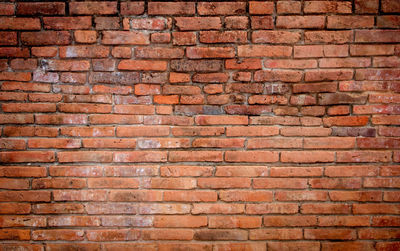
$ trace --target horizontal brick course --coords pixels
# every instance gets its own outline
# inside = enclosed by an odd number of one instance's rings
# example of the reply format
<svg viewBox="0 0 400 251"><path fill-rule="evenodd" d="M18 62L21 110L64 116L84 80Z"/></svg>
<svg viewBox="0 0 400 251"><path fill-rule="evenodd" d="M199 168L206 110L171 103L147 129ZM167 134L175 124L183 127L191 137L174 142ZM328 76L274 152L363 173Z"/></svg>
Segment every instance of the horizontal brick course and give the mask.
<svg viewBox="0 0 400 251"><path fill-rule="evenodd" d="M2 1L0 8L0 250L255 250L259 251L276 250L399 250L400 196L400 6L397 0L271 1L92 1Z"/></svg>

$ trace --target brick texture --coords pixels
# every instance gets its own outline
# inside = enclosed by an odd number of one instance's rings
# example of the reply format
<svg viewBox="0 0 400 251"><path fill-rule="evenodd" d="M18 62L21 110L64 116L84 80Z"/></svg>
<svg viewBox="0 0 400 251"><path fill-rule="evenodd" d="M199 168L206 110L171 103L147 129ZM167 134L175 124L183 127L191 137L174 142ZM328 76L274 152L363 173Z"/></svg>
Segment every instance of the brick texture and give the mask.
<svg viewBox="0 0 400 251"><path fill-rule="evenodd" d="M0 250L250 250L258 251L277 250L400 250L400 5L398 0L335 0L325 1L303 0L245 1L1 1L0 9Z"/></svg>

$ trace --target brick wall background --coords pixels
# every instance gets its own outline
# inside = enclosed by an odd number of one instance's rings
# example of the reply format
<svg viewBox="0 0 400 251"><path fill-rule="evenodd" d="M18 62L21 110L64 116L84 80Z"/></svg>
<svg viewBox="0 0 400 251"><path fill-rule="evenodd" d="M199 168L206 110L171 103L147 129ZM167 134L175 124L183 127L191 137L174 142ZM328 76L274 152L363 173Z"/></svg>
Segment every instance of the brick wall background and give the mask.
<svg viewBox="0 0 400 251"><path fill-rule="evenodd" d="M400 250L400 177L400 2L396 0L212 2L98 2L78 1L56 2L0 2L0 133L0 250L87 250L390 250Z"/></svg>

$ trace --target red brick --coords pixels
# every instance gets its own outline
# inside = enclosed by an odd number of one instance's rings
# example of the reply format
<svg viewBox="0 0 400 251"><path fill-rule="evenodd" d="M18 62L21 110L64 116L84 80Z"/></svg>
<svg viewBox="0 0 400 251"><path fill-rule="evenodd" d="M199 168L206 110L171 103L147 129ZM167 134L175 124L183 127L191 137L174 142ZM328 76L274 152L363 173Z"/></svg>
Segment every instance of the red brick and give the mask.
<svg viewBox="0 0 400 251"><path fill-rule="evenodd" d="M325 17L323 16L278 16L277 19L276 24L277 28L293 29L294 28L324 28L325 24Z"/></svg>
<svg viewBox="0 0 400 251"><path fill-rule="evenodd" d="M196 33L192 32L174 32L172 33L173 39L173 41L172 41L174 45L191 45L196 44Z"/></svg>
<svg viewBox="0 0 400 251"><path fill-rule="evenodd" d="M324 54L324 49L322 45L307 45L305 46L294 46L294 57L297 58L303 58L322 57Z"/></svg>
<svg viewBox="0 0 400 251"><path fill-rule="evenodd" d="M144 2L122 2L120 3L121 13L123 15L138 15L143 14L144 10Z"/></svg>
<svg viewBox="0 0 400 251"><path fill-rule="evenodd" d="M103 33L102 43L108 45L116 45L120 44L133 45L145 45L150 43L149 38L149 34L141 33L143 32L131 31L105 31L101 32Z"/></svg>
<svg viewBox="0 0 400 251"><path fill-rule="evenodd" d="M95 22L97 31L98 30L107 30L109 29L113 30L121 28L120 27L120 23L119 25L120 19L117 17L95 17Z"/></svg>
<svg viewBox="0 0 400 251"><path fill-rule="evenodd" d="M27 72L1 72L0 75L0 80L18 81L28 81L32 80L32 74Z"/></svg>
<svg viewBox="0 0 400 251"><path fill-rule="evenodd" d="M113 161L116 162L166 162L167 158L167 153L165 152L149 151L139 151L135 152L115 152L114 154Z"/></svg>
<svg viewBox="0 0 400 251"><path fill-rule="evenodd" d="M48 151L17 151L13 152L1 152L0 154L0 158L3 163L12 163L31 162L52 162L56 159L55 158L54 152Z"/></svg>
<svg viewBox="0 0 400 251"><path fill-rule="evenodd" d="M9 101L13 100L16 101L26 101L28 97L28 94L26 93L16 93L4 92L0 92L0 100L3 101Z"/></svg>
<svg viewBox="0 0 400 251"><path fill-rule="evenodd" d="M394 47L391 45L351 45L350 48L350 54L354 56L361 56L380 55L392 55L394 52Z"/></svg>
<svg viewBox="0 0 400 251"><path fill-rule="evenodd" d="M132 53L132 48L129 47L117 46L111 50L111 54L113 57L120 58L130 58Z"/></svg>
<svg viewBox="0 0 400 251"><path fill-rule="evenodd" d="M391 152L386 151L354 151L352 152L337 152L337 162L390 162L391 158Z"/></svg>
<svg viewBox="0 0 400 251"><path fill-rule="evenodd" d="M260 217L248 216L211 216L209 219L209 228L257 228L261 226L261 222L262 222Z"/></svg>
<svg viewBox="0 0 400 251"><path fill-rule="evenodd" d="M44 17L43 20L45 29L58 30L66 30L85 29L89 29L92 25L91 17Z"/></svg>
<svg viewBox="0 0 400 251"><path fill-rule="evenodd" d="M356 214L399 214L400 210L399 206L395 204L376 203L372 204L373 203L365 204L354 204L353 207L353 213Z"/></svg>
<svg viewBox="0 0 400 251"><path fill-rule="evenodd" d="M302 239L302 231L303 230L294 228L288 229L282 228L280 229L264 229L250 230L249 235L249 239L252 240L272 240L270 239L277 240L295 240Z"/></svg>
<svg viewBox="0 0 400 251"><path fill-rule="evenodd" d="M259 45L240 45L242 46L238 46L238 56L241 57L290 57L292 53L292 48L288 46L279 46Z"/></svg>
<svg viewBox="0 0 400 251"><path fill-rule="evenodd" d="M188 60L182 59L184 60L172 60L170 64L171 69L175 71L182 72L190 71L203 72L214 72L220 70L222 67L222 61L218 60Z"/></svg>
<svg viewBox="0 0 400 251"><path fill-rule="evenodd" d="M399 148L400 146L400 140L395 138L396 139L386 138L370 138L372 139L364 138L359 138L358 140L357 138L357 143L358 147L363 149L367 148L371 149L378 148Z"/></svg>
<svg viewBox="0 0 400 251"><path fill-rule="evenodd" d="M79 139L29 139L28 142L28 147L31 148L79 148L81 147L81 143Z"/></svg>
<svg viewBox="0 0 400 251"><path fill-rule="evenodd" d="M400 10L400 4L396 2L394 2L387 0L383 0L381 4L381 8L383 12L399 12Z"/></svg>
<svg viewBox="0 0 400 251"><path fill-rule="evenodd" d="M321 176L323 171L321 167L272 167L270 171L270 176L275 177L289 177L294 176L303 177L312 176L310 177L317 176Z"/></svg>
<svg viewBox="0 0 400 251"><path fill-rule="evenodd" d="M165 191L164 194L164 201L174 201L195 202L203 202L216 201L217 199L217 193L214 191Z"/></svg>
<svg viewBox="0 0 400 251"><path fill-rule="evenodd" d="M364 31L360 30L355 32L355 42L361 42L365 43L367 42L372 43L376 42L387 43L395 43L400 41L400 37L399 39L397 35L396 37L397 31L395 30L374 30L368 33Z"/></svg>
<svg viewBox="0 0 400 251"><path fill-rule="evenodd" d="M247 147L248 149L267 148L301 148L304 142L300 139L292 138L254 138L252 139L248 139Z"/></svg>
<svg viewBox="0 0 400 251"><path fill-rule="evenodd" d="M297 226L316 226L317 224L317 217L313 216L264 216L263 218L264 226L271 227L278 227Z"/></svg>
<svg viewBox="0 0 400 251"><path fill-rule="evenodd" d="M69 3L70 12L71 14L84 15L100 15L113 14L117 13L117 2L103 2L97 1L99 2L77 2Z"/></svg>
<svg viewBox="0 0 400 251"><path fill-rule="evenodd" d="M246 29L248 26L248 17L244 16L230 16L224 18L225 24L225 28L228 29Z"/></svg>
<svg viewBox="0 0 400 251"><path fill-rule="evenodd" d="M144 204L139 208L139 212L142 214L186 214L190 212L190 208L189 205L185 204L165 204L167 203L158 204L152 203L154 204ZM131 207L132 202L127 205Z"/></svg>
<svg viewBox="0 0 400 251"><path fill-rule="evenodd" d="M0 37L1 35L0 41L0 45L17 45L17 33L15 32L0 32Z"/></svg>
<svg viewBox="0 0 400 251"><path fill-rule="evenodd" d="M221 204L203 203L198 203L194 204L192 211L191 209L192 214L230 214L234 213L235 214L244 212L245 205L243 204L225 204L219 203Z"/></svg>
<svg viewBox="0 0 400 251"><path fill-rule="evenodd" d="M284 162L292 162L299 163L297 162L306 163L329 162L333 162L334 160L334 156L335 156L334 152L326 151L305 151L297 152L293 151L291 152L281 152L281 161Z"/></svg>
<svg viewBox="0 0 400 251"><path fill-rule="evenodd" d="M327 28L330 29L334 29L365 28L372 28L374 25L374 18L371 16L331 16L327 17Z"/></svg>
<svg viewBox="0 0 400 251"><path fill-rule="evenodd" d="M140 70L149 71L165 71L167 67L167 62L163 61L159 61L141 60L121 60L118 66L118 69L123 70L131 70L142 71Z"/></svg>
<svg viewBox="0 0 400 251"><path fill-rule="evenodd" d="M372 225L375 226L398 226L400 225L399 221L399 217L393 216L377 216L372 218Z"/></svg>
<svg viewBox="0 0 400 251"><path fill-rule="evenodd" d="M139 238L139 234L140 234L139 230L127 229L104 229L100 230L88 230L86 233L88 240L93 241L119 241L136 240Z"/></svg>
<svg viewBox="0 0 400 251"><path fill-rule="evenodd" d="M398 176L399 171L400 173L400 168L397 166L382 166L380 169L380 175L383 176Z"/></svg>
<svg viewBox="0 0 400 251"><path fill-rule="evenodd" d="M4 202L5 201L19 202L23 201L30 202L37 202L41 201L48 202L50 201L50 192L48 191L3 191L5 192L0 192L0 201Z"/></svg>
<svg viewBox="0 0 400 251"><path fill-rule="evenodd" d="M27 3L21 2L23 3L18 3L17 8L17 15L64 15L65 13L65 4L60 2L47 2L49 3L41 2L37 2L39 3L31 2Z"/></svg>
<svg viewBox="0 0 400 251"><path fill-rule="evenodd" d="M377 13L379 8L379 1L377 0L356 0L355 3L355 12L358 13Z"/></svg>
<svg viewBox="0 0 400 251"><path fill-rule="evenodd" d="M308 187L306 179L292 178L260 178L256 179L253 179L253 188L258 189L262 189L281 188L290 188L297 189L306 188Z"/></svg>
<svg viewBox="0 0 400 251"><path fill-rule="evenodd" d="M170 151L169 154L169 161L172 162L186 162L191 161L189 162L198 161L219 162L223 161L222 160L222 152L216 151Z"/></svg>
<svg viewBox="0 0 400 251"><path fill-rule="evenodd" d="M324 229L305 229L304 231L304 235L305 239L314 239L319 240L323 239L334 240L355 240L357 235L355 230L351 229L339 229L341 228L333 229L326 228Z"/></svg>
<svg viewBox="0 0 400 251"><path fill-rule="evenodd" d="M306 1L304 4L304 12L307 13L351 13L352 11L352 7L351 2L345 1Z"/></svg>
<svg viewBox="0 0 400 251"><path fill-rule="evenodd" d="M347 106L335 106L333 107L329 107L327 112L329 116L330 115L349 115L350 111L349 107Z"/></svg>
<svg viewBox="0 0 400 251"><path fill-rule="evenodd" d="M108 196L110 201L115 201L119 202L124 201L130 202L139 201L161 201L162 192L158 191L144 190L114 190L110 192Z"/></svg>
<svg viewBox="0 0 400 251"><path fill-rule="evenodd" d="M373 124L384 125L395 125L399 124L400 115L381 115L379 116L373 116L372 118L372 122Z"/></svg>
<svg viewBox="0 0 400 251"><path fill-rule="evenodd" d="M135 180L135 179L115 178L92 178L88 179L88 187L91 188L138 188L139 186L139 181Z"/></svg>
<svg viewBox="0 0 400 251"><path fill-rule="evenodd" d="M225 154L225 161L230 162L277 162L279 158L278 152L266 151L227 151Z"/></svg>
<svg viewBox="0 0 400 251"><path fill-rule="evenodd" d="M114 113L125 114L146 114L151 115L149 114L154 114L154 106L142 105L115 105L114 109Z"/></svg>
<svg viewBox="0 0 400 251"><path fill-rule="evenodd" d="M305 81L316 82L316 81L343 80L349 80L353 78L353 70L347 69L336 70L332 69L326 70L321 70L317 69L319 70L310 70L306 71L305 76Z"/></svg>
<svg viewBox="0 0 400 251"><path fill-rule="evenodd" d="M64 243L56 243L58 244L53 243L51 244L46 244L46 248L52 251L58 251L68 249L72 249L91 250L96 250L96 251L100 250L100 246L99 244L89 243L70 243L66 244Z"/></svg>
<svg viewBox="0 0 400 251"><path fill-rule="evenodd" d="M244 230L222 230L210 229L208 230L197 230L194 235L193 239L196 240L206 241L231 240L247 240L248 233Z"/></svg>
<svg viewBox="0 0 400 251"><path fill-rule="evenodd" d="M0 208L0 214L16 214L20 215L21 214L29 214L31 211L31 207L30 203L2 203L2 208Z"/></svg>
<svg viewBox="0 0 400 251"><path fill-rule="evenodd" d="M395 57L374 57L373 60L373 65L377 67L396 67L400 61L397 57L393 56Z"/></svg>
<svg viewBox="0 0 400 251"><path fill-rule="evenodd" d="M14 179L4 178L0 178L0 187L3 189L11 189L15 190L18 189L29 189L29 181L26 179Z"/></svg>
<svg viewBox="0 0 400 251"><path fill-rule="evenodd" d="M199 58L231 58L235 56L234 48L230 47L189 47L187 48L186 49L186 54L188 58L196 59Z"/></svg>
<svg viewBox="0 0 400 251"><path fill-rule="evenodd" d="M377 17L377 26L380 28L400 28L400 18L397 16L393 15L389 15L387 16L381 16Z"/></svg>
<svg viewBox="0 0 400 251"><path fill-rule="evenodd" d="M273 14L274 10L274 3L270 2L262 2L250 1L249 6L249 13L253 15Z"/></svg>
<svg viewBox="0 0 400 251"><path fill-rule="evenodd" d="M324 43L343 44L352 41L353 36L353 32L351 31L309 31L305 32L305 42L308 43Z"/></svg>
<svg viewBox="0 0 400 251"><path fill-rule="evenodd" d="M214 244L213 247L215 249L212 249L218 251L227 250L254 250L265 251L266 249L265 245L262 243L223 243L219 244Z"/></svg>
<svg viewBox="0 0 400 251"><path fill-rule="evenodd" d="M197 181L197 186L200 188L218 189L219 188L246 188L250 187L251 180L246 178L198 178Z"/></svg>
<svg viewBox="0 0 400 251"><path fill-rule="evenodd" d="M331 177L345 177L364 176L376 176L378 173L378 168L374 166L330 166L325 168L325 175Z"/></svg>
<svg viewBox="0 0 400 251"><path fill-rule="evenodd" d="M202 227L207 225L207 217L205 216L156 216L154 220L154 226L158 228L161 227L176 227L191 228L195 228Z"/></svg>
<svg viewBox="0 0 400 251"><path fill-rule="evenodd" d="M223 31L225 32L217 31L200 31L200 35L199 38L200 42L205 43L246 43L247 41L247 32L243 31Z"/></svg>
<svg viewBox="0 0 400 251"><path fill-rule="evenodd" d="M252 41L255 43L281 43L290 44L297 43L300 39L301 35L297 32L277 31L254 31L252 34Z"/></svg>
<svg viewBox="0 0 400 251"><path fill-rule="evenodd" d="M96 31L75 31L74 34L75 41L79 43L95 43L97 39L97 35Z"/></svg>
<svg viewBox="0 0 400 251"><path fill-rule="evenodd" d="M249 214L294 214L298 212L298 204L292 203L274 203L272 204L248 204L246 208L246 213Z"/></svg>
<svg viewBox="0 0 400 251"><path fill-rule="evenodd" d="M183 49L179 48L174 48L154 47L138 47L136 48L135 49L135 56L138 58L143 58L164 59L181 58L185 55Z"/></svg>
<svg viewBox="0 0 400 251"><path fill-rule="evenodd" d="M3 57L29 57L30 53L28 49L28 48L7 47L0 47L0 56Z"/></svg>
<svg viewBox="0 0 400 251"><path fill-rule="evenodd" d="M31 93L33 94L29 94L29 100L35 102L58 102L62 100L62 95L60 94L49 94L43 93L37 94Z"/></svg>
<svg viewBox="0 0 400 251"><path fill-rule="evenodd" d="M70 44L72 39L70 33L66 31L41 31L37 32L22 32L21 35L21 40L24 45L65 45Z"/></svg>
<svg viewBox="0 0 400 251"><path fill-rule="evenodd" d="M40 24L40 20L37 18L26 18L6 17L0 17L0 30L40 30L41 25Z"/></svg>
<svg viewBox="0 0 400 251"><path fill-rule="evenodd" d="M188 176L211 176L212 172L212 167L210 166L184 166L182 165L176 166L166 165L168 166L163 166L160 168L161 176L171 176L175 177Z"/></svg>
<svg viewBox="0 0 400 251"><path fill-rule="evenodd" d="M71 136L86 137L99 137L114 136L114 127L65 127L61 128L61 135Z"/></svg>
<svg viewBox="0 0 400 251"><path fill-rule="evenodd" d="M273 29L274 25L274 21L272 17L273 16L252 16L251 19L251 28L254 29Z"/></svg>
<svg viewBox="0 0 400 251"><path fill-rule="evenodd" d="M0 15L14 15L15 11L14 3L0 3Z"/></svg>
<svg viewBox="0 0 400 251"><path fill-rule="evenodd" d="M296 1L278 1L277 4L276 9L277 7L277 13L280 14L296 14L301 12L301 3Z"/></svg>
<svg viewBox="0 0 400 251"><path fill-rule="evenodd" d="M0 230L0 240L6 240L23 241L30 240L30 230L16 229L10 229L4 228ZM16 248L20 248L20 245L19 247ZM12 246L11 248L13 248ZM21 248L23 248L22 246Z"/></svg>
<svg viewBox="0 0 400 251"><path fill-rule="evenodd" d="M299 82L302 78L302 73L301 71L291 70L259 70L261 71L256 71L254 74L254 80L257 82L272 81L293 82Z"/></svg>
<svg viewBox="0 0 400 251"><path fill-rule="evenodd" d="M323 203L306 203L301 206L301 213L304 214L349 214L351 210L351 206L346 204L340 204L334 203L336 204L330 203L331 204Z"/></svg>
<svg viewBox="0 0 400 251"><path fill-rule="evenodd" d="M356 70L355 79L358 80L399 80L400 78L400 71L397 69L358 69Z"/></svg>
<svg viewBox="0 0 400 251"><path fill-rule="evenodd" d="M273 196L272 192L268 191L244 191L246 190L240 191L236 190L234 191L221 191L219 196L222 201L230 202L234 201L249 202L261 202L259 201L271 202L273 197Z"/></svg>
<svg viewBox="0 0 400 251"><path fill-rule="evenodd" d="M375 250L373 243L367 242L358 242L354 241L356 242L340 242L336 243L334 242L330 242L322 243L322 248L325 250L347 250L345 249L352 250L364 250L371 251Z"/></svg>
<svg viewBox="0 0 400 251"><path fill-rule="evenodd" d="M380 251L391 250L395 250L399 248L400 244L399 242L378 242L376 245L376 250Z"/></svg>
<svg viewBox="0 0 400 251"><path fill-rule="evenodd" d="M188 15L195 14L195 3L187 2L181 2L177 3L171 2L150 2L152 3L148 3L148 14L151 15Z"/></svg>
<svg viewBox="0 0 400 251"><path fill-rule="evenodd" d="M171 41L171 37L170 33L155 33L151 34L151 42L156 43L169 43Z"/></svg>
<svg viewBox="0 0 400 251"><path fill-rule="evenodd" d="M357 189L361 188L361 179L359 178L321 178L319 179L311 179L310 178L309 183L312 188L333 189Z"/></svg>
<svg viewBox="0 0 400 251"><path fill-rule="evenodd" d="M59 162L111 162L112 160L112 152L108 152L104 151L103 152L99 151L77 151L75 152L59 152L58 155Z"/></svg>
<svg viewBox="0 0 400 251"><path fill-rule="evenodd" d="M42 57L55 57L57 54L57 47L32 47L31 50L32 50L32 54L33 56Z"/></svg>
<svg viewBox="0 0 400 251"><path fill-rule="evenodd" d="M381 228L379 229L365 229L359 230L358 234L360 239L385 239L396 239L399 237L400 233L398 229L394 228Z"/></svg>
<svg viewBox="0 0 400 251"><path fill-rule="evenodd" d="M176 25L181 31L194 30L214 30L219 29L223 26L222 25L220 17L177 17L176 19L175 17Z"/></svg>
<svg viewBox="0 0 400 251"><path fill-rule="evenodd" d="M364 187L381 188L398 188L399 186L399 180L395 178L366 178L364 181L363 185Z"/></svg>
<svg viewBox="0 0 400 251"><path fill-rule="evenodd" d="M334 117L324 118L323 120L324 124L328 126L363 126L367 124L369 119L367 116L336 116L338 117Z"/></svg>
<svg viewBox="0 0 400 251"><path fill-rule="evenodd" d="M247 82L251 81L252 73L250 72L236 72L233 77L233 80L238 81Z"/></svg>

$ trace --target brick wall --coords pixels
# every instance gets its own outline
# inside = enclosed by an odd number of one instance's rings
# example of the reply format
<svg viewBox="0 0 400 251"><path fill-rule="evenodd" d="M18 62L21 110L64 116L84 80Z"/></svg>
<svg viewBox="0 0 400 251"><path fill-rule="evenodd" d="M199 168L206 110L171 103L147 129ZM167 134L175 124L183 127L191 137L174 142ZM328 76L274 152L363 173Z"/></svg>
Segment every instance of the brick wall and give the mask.
<svg viewBox="0 0 400 251"><path fill-rule="evenodd" d="M77 1L55 2L0 2L0 9L0 147L0 250L102 250L364 250L400 250L400 244L400 177L400 2L396 0L304 1L214 2L99 2Z"/></svg>

